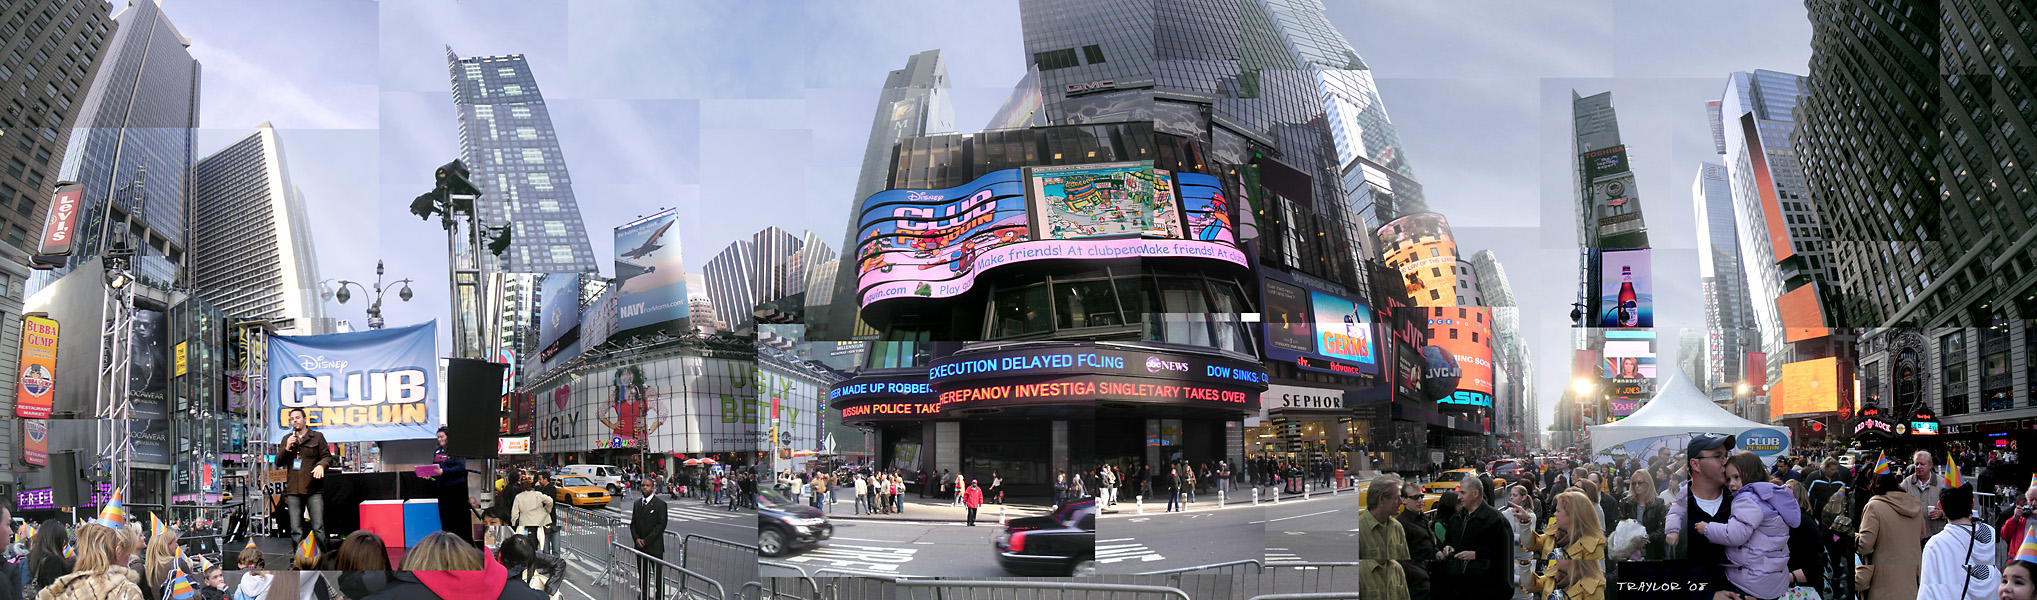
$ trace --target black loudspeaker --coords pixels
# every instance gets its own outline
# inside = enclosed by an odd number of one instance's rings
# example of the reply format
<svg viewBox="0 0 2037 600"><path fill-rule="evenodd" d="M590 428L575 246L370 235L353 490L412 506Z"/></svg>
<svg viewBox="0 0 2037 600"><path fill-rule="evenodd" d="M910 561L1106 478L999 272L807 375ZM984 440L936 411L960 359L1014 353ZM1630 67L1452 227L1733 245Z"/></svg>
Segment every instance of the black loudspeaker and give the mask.
<svg viewBox="0 0 2037 600"><path fill-rule="evenodd" d="M451 358L448 362L445 386L445 419L448 437L446 449L450 455L466 458L496 458L500 427L503 380L507 365L475 359Z"/></svg>
<svg viewBox="0 0 2037 600"><path fill-rule="evenodd" d="M79 492L80 473L76 464L76 452L52 452L49 456L49 467L52 478L52 494L54 504L59 507L77 507L82 504Z"/></svg>

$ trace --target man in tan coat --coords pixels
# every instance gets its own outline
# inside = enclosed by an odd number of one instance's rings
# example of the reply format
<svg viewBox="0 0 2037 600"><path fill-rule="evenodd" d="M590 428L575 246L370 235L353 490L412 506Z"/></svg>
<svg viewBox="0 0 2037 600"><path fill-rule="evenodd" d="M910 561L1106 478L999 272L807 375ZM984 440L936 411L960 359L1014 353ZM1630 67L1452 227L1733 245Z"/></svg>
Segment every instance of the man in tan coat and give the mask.
<svg viewBox="0 0 2037 600"><path fill-rule="evenodd" d="M1866 600L1914 599L1918 593L1923 550L1916 541L1923 537L1926 524L1923 505L1916 497L1903 490L1895 474L1884 474L1877 477L1875 486L1879 493L1868 500L1863 510L1856 538L1858 553L1871 563L1857 566L1855 572L1855 589L1864 591Z"/></svg>

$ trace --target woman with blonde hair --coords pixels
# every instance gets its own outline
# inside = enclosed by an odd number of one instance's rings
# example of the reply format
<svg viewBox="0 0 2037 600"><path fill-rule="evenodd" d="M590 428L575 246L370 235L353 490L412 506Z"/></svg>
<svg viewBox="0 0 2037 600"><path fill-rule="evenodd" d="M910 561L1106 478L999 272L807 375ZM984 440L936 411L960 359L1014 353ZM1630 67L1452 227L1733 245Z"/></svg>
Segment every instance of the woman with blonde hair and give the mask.
<svg viewBox="0 0 2037 600"><path fill-rule="evenodd" d="M140 586L141 574L125 566L130 560L135 549L139 548L139 538L129 539L130 534L123 529L117 529L94 522L88 522L78 527L75 565L73 573L59 578L35 596L39 600L143 600L145 597Z"/></svg>
<svg viewBox="0 0 2037 600"><path fill-rule="evenodd" d="M455 535L443 532L436 532L423 539L403 557L402 569L408 571L464 571L479 570L483 568L480 552Z"/></svg>
<svg viewBox="0 0 2037 600"><path fill-rule="evenodd" d="M1596 561L1563 559L1552 561L1548 566L1548 574L1536 577L1529 590L1530 594L1539 595L1539 600L1604 600L1606 583L1602 566Z"/></svg>
<svg viewBox="0 0 2037 600"><path fill-rule="evenodd" d="M1553 522L1547 531L1537 536L1534 546L1535 551L1545 553L1550 560L1566 559L1599 560L1606 558L1606 541L1601 523L1596 519L1586 494L1577 492L1564 492L1557 497Z"/></svg>
<svg viewBox="0 0 2037 600"><path fill-rule="evenodd" d="M154 536L147 541L143 572L146 590L157 590L161 589L170 571L176 564L180 550L178 545L180 534L176 529L165 527L163 533Z"/></svg>

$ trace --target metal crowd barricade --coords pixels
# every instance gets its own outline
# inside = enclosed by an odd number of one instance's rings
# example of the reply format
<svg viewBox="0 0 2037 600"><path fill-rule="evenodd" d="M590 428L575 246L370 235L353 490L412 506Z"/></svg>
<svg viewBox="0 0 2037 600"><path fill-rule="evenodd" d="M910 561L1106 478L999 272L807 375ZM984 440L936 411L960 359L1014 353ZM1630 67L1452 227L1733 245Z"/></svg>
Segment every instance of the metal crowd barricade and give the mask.
<svg viewBox="0 0 2037 600"><path fill-rule="evenodd" d="M760 558L757 562L761 577L744 584L741 594L742 600L816 600L820 595L821 589L817 582L796 565ZM770 574L763 573L765 568L774 569Z"/></svg>
<svg viewBox="0 0 2037 600"><path fill-rule="evenodd" d="M811 577L820 582L821 593L817 596L818 600L893 600L898 582L908 580L914 577L891 574L874 573L832 568L822 568L813 572Z"/></svg>
<svg viewBox="0 0 2037 600"><path fill-rule="evenodd" d="M1254 595L1323 593L1358 589L1358 568L1359 562L1284 562L1265 565L1264 571L1256 576L1244 575L1236 577L1241 590L1250 590L1248 594L1241 591L1237 597L1246 597Z"/></svg>
<svg viewBox="0 0 2037 600"><path fill-rule="evenodd" d="M655 597L661 600L727 600L728 596L721 584L712 579L616 542L611 542L612 566L611 575L605 583L609 600ZM655 590L644 590L645 577L641 571L643 563L649 563L657 572L652 574L652 586L662 581L663 595L658 595Z"/></svg>
<svg viewBox="0 0 2037 600"><path fill-rule="evenodd" d="M1243 598L1239 579L1260 577L1266 567L1258 560L1249 559L1238 561L1150 572L1123 578L1100 578L1116 583L1139 585L1158 585L1180 589L1195 599Z"/></svg>
<svg viewBox="0 0 2037 600"><path fill-rule="evenodd" d="M621 524L621 518L568 505L557 505L555 524L559 528L552 533L554 552L572 564L572 558L577 556L591 565L600 565L599 570L591 574L597 586L609 580L614 573L615 567L611 545L617 543L616 530Z"/></svg>
<svg viewBox="0 0 2037 600"><path fill-rule="evenodd" d="M895 585L897 600L1004 600L1014 598L1023 598L1029 600L1191 600L1191 596L1181 590L1162 586L1115 584L1060 580L928 580L899 580Z"/></svg>
<svg viewBox="0 0 2037 600"><path fill-rule="evenodd" d="M1266 594L1253 597L1249 600L1355 600L1361 597L1356 591L1348 592L1301 593L1293 594Z"/></svg>
<svg viewBox="0 0 2037 600"><path fill-rule="evenodd" d="M680 566L692 572L704 574L711 579L731 587L759 578L760 556L756 547L748 545L695 534L684 535L680 548Z"/></svg>

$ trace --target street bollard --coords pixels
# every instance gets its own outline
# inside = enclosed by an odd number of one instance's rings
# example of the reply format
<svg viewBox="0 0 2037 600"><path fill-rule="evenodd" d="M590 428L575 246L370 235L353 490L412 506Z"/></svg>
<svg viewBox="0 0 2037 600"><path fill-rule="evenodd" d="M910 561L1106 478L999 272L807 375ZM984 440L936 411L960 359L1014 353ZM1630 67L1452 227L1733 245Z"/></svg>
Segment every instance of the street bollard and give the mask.
<svg viewBox="0 0 2037 600"><path fill-rule="evenodd" d="M1273 494L1273 503L1277 505L1281 502L1282 490L1276 487Z"/></svg>
<svg viewBox="0 0 2037 600"><path fill-rule="evenodd" d="M1137 514L1144 514L1143 499L1143 495L1135 495L1135 503L1137 511Z"/></svg>
<svg viewBox="0 0 2037 600"><path fill-rule="evenodd" d="M1254 506L1260 505L1259 493L1259 489L1256 485L1252 490L1252 501Z"/></svg>
<svg viewBox="0 0 2037 600"><path fill-rule="evenodd" d="M1304 482L1303 499L1308 499L1310 496L1312 488L1312 484L1309 482Z"/></svg>
<svg viewBox="0 0 2037 600"><path fill-rule="evenodd" d="M1000 512L999 519L1000 523L1007 522L1006 514L1008 505L1001 503L1000 502L999 507Z"/></svg>

